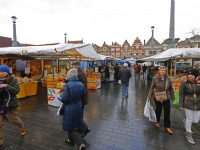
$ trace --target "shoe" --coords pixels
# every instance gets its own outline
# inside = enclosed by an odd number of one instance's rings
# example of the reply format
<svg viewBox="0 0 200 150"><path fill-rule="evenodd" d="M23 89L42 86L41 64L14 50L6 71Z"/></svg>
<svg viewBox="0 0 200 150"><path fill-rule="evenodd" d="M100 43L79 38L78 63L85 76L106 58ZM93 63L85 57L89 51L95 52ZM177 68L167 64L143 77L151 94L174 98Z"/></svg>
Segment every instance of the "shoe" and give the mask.
<svg viewBox="0 0 200 150"><path fill-rule="evenodd" d="M125 96L128 97L128 94Z"/></svg>
<svg viewBox="0 0 200 150"><path fill-rule="evenodd" d="M125 96L122 96L122 98L125 98Z"/></svg>
<svg viewBox="0 0 200 150"><path fill-rule="evenodd" d="M85 145L83 143L79 148L79 150L86 150Z"/></svg>
<svg viewBox="0 0 200 150"><path fill-rule="evenodd" d="M194 139L193 141L192 133L188 132L186 132L186 137L189 143L194 144L195 144Z"/></svg>
<svg viewBox="0 0 200 150"><path fill-rule="evenodd" d="M4 147L4 143L3 143L1 144L0 145L0 149Z"/></svg>
<svg viewBox="0 0 200 150"><path fill-rule="evenodd" d="M26 133L26 129L24 128L23 127L20 131L22 136L24 136Z"/></svg>
<svg viewBox="0 0 200 150"><path fill-rule="evenodd" d="M173 132L170 128L166 128L166 130L168 133L173 134Z"/></svg>
<svg viewBox="0 0 200 150"><path fill-rule="evenodd" d="M154 125L159 128L160 127L159 123L155 123Z"/></svg>
<svg viewBox="0 0 200 150"><path fill-rule="evenodd" d="M65 141L68 145L69 144L74 145L74 142L69 140L69 139Z"/></svg>
<svg viewBox="0 0 200 150"><path fill-rule="evenodd" d="M81 137L82 138L84 138L91 130L91 128L88 128L88 129L84 131Z"/></svg>

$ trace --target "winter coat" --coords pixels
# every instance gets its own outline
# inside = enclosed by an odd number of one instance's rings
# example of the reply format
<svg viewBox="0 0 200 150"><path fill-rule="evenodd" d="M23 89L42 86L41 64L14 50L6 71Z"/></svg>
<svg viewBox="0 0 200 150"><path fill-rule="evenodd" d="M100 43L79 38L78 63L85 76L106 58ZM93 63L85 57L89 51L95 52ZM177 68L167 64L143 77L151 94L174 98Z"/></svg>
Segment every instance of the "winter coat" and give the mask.
<svg viewBox="0 0 200 150"><path fill-rule="evenodd" d="M86 94L83 95L81 99L82 105L87 105L89 101L88 95L87 82L87 77L83 71L82 72L81 68L78 68L78 78L81 83L83 83L86 93Z"/></svg>
<svg viewBox="0 0 200 150"><path fill-rule="evenodd" d="M19 93L20 89L18 82L19 81L10 74L7 74L9 75L5 78L4 79L0 78L0 81L4 83L2 84L7 84L7 87L4 88L7 90L3 90L1 94L0 95L0 106L4 106L5 107L7 103L9 95L8 94L9 91L10 95L10 101L8 106L10 110L18 108L19 104L18 106L18 100L16 96Z"/></svg>
<svg viewBox="0 0 200 150"><path fill-rule="evenodd" d="M79 126L81 120L82 114L82 109L81 98L85 93L84 85L79 81L77 77L72 77L66 80L66 84L64 85L63 92L61 96L61 100L65 105L65 109L63 117L63 130L67 131L68 132L73 130Z"/></svg>
<svg viewBox="0 0 200 150"><path fill-rule="evenodd" d="M119 70L119 74L118 75L119 79L121 79L121 82L129 82L129 79L132 75L130 71L131 70L126 67L124 67Z"/></svg>
<svg viewBox="0 0 200 150"><path fill-rule="evenodd" d="M115 70L114 77L115 79L118 78L119 70L119 66L115 66L114 69Z"/></svg>
<svg viewBox="0 0 200 150"><path fill-rule="evenodd" d="M157 76L154 76L152 81L151 86L149 90L149 92L147 98L149 101L153 95L153 98L155 98L155 92L161 92L166 91L167 97L167 99L172 99L173 102L174 100L174 91L172 85L171 80L170 78L166 76L163 81L159 76L160 75L155 75ZM166 87L166 78L168 78L168 84L166 89Z"/></svg>
<svg viewBox="0 0 200 150"><path fill-rule="evenodd" d="M110 77L109 69L108 65L106 65L105 70L105 75L107 78Z"/></svg>
<svg viewBox="0 0 200 150"><path fill-rule="evenodd" d="M191 110L199 111L200 109L200 86L196 84L189 81L184 81L186 82L182 82L180 86L179 93L179 107L185 108ZM196 97L193 95L196 94Z"/></svg>

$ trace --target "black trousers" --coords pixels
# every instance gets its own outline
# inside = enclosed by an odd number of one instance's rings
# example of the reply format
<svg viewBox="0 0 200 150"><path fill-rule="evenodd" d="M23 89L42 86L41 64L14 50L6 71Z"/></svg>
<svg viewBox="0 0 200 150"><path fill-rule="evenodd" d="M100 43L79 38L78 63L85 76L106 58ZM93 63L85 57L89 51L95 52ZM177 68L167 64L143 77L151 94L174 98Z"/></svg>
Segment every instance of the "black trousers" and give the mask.
<svg viewBox="0 0 200 150"><path fill-rule="evenodd" d="M170 99L167 99L169 100L162 102L164 103L159 102L154 99L155 101L156 107L155 114L156 112L157 121L159 124L161 114L162 112L162 106L164 109L164 127L169 128L170 128L171 124L170 119Z"/></svg>
<svg viewBox="0 0 200 150"><path fill-rule="evenodd" d="M79 148L82 144L82 143L75 130L70 131L68 133L68 137L70 141L76 143L76 144Z"/></svg>

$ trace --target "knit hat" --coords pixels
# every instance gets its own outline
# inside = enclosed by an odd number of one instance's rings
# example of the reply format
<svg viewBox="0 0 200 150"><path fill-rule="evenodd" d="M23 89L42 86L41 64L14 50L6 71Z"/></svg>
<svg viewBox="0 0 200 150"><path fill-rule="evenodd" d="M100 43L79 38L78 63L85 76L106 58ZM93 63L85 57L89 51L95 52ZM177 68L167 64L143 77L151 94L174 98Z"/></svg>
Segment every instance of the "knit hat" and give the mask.
<svg viewBox="0 0 200 150"><path fill-rule="evenodd" d="M3 72L5 72L10 73L10 68L6 65L1 65L0 67L0 71Z"/></svg>
<svg viewBox="0 0 200 150"><path fill-rule="evenodd" d="M191 74L195 76L195 78L198 76L199 72L197 69L190 69L189 71L188 69L188 74Z"/></svg>
<svg viewBox="0 0 200 150"><path fill-rule="evenodd" d="M81 62L80 61L76 61L72 63L72 65L79 66L81 65Z"/></svg>
<svg viewBox="0 0 200 150"><path fill-rule="evenodd" d="M78 74L77 69L70 69L67 73L67 78L76 77L77 77Z"/></svg>

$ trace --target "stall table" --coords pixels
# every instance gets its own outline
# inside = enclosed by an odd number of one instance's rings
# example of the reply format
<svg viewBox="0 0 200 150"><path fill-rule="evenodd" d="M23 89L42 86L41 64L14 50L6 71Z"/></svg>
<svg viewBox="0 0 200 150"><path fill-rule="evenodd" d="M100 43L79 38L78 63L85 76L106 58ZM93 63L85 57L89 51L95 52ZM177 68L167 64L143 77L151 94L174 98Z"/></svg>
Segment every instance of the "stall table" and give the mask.
<svg viewBox="0 0 200 150"><path fill-rule="evenodd" d="M20 91L17 95L17 98L23 98L27 96L32 96L37 94L37 88L38 82L36 81L32 81L34 82L19 83Z"/></svg>

